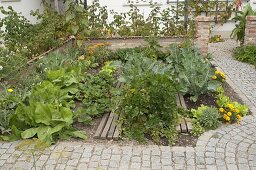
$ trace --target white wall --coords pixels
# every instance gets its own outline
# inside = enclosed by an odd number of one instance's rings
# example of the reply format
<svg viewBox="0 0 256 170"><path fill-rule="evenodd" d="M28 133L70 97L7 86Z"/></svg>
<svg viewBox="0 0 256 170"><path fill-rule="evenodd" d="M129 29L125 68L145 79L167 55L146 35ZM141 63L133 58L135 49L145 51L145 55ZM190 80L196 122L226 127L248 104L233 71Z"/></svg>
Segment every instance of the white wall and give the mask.
<svg viewBox="0 0 256 170"><path fill-rule="evenodd" d="M110 10L114 10L114 11L119 13L124 12L128 12L130 10L130 6L126 4L127 0L99 0L99 2L101 5L102 6L107 6L107 8L110 12ZM137 5L137 6L142 14L145 16L143 17L147 17L151 10L150 7L150 5ZM171 7L171 5L176 5L175 0L172 1L175 3L167 4L167 0L153 0L153 2L157 2L161 8L161 9L165 9L166 8ZM90 5L91 4L93 0L88 0L88 4ZM110 20L112 19L110 16ZM146 0L149 1L151 0ZM137 0L133 0L135 1Z"/></svg>
<svg viewBox="0 0 256 170"><path fill-rule="evenodd" d="M8 6L12 6L13 9L18 12L21 12L23 16L24 16L28 19L33 23L35 23L37 19L32 16L30 16L30 11L38 9L43 10L43 5L41 4L41 0L16 0L18 1L10 0L8 1L0 0L0 6L4 6L2 7L7 8ZM0 17L2 18L3 17L0 13Z"/></svg>

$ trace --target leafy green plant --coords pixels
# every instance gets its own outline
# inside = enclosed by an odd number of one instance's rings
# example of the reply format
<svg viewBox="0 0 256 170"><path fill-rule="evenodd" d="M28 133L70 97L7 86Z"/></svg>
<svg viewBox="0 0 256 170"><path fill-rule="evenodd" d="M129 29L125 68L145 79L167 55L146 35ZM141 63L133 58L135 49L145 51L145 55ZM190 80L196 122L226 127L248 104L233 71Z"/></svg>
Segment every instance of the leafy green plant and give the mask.
<svg viewBox="0 0 256 170"><path fill-rule="evenodd" d="M56 86L50 82L46 81L41 84L34 87L31 93L25 101L24 103L20 103L15 112L11 117L10 122L10 126L12 126L12 135L1 137L6 140L10 140L15 135L18 140L19 138L26 139L36 136L41 140L49 144L53 143L57 138L64 138L68 136L72 136L76 137L85 138L85 134L72 128L73 118L73 113L71 109L73 106L72 101L70 101L72 98L67 91L61 90L60 86ZM18 132L20 133L15 133L14 130Z"/></svg>
<svg viewBox="0 0 256 170"><path fill-rule="evenodd" d="M234 58L240 61L248 63L254 65L256 68L256 46L250 45L246 45L248 46L244 46L236 48L233 53Z"/></svg>
<svg viewBox="0 0 256 170"><path fill-rule="evenodd" d="M128 84L124 86L121 103L118 108L118 112L120 115L120 124L122 124L122 131L125 136L143 142L145 134L150 134L152 138L155 142L159 142L161 137L166 137L172 144L175 140L176 132L175 127L177 122L176 101L176 91L171 80L169 79L167 75L162 74L158 74L147 72L133 79Z"/></svg>
<svg viewBox="0 0 256 170"><path fill-rule="evenodd" d="M207 130L213 130L219 127L220 123L219 118L220 118L220 114L219 114L217 109L212 107L207 107L203 112L203 113L199 119L198 120L201 126L205 128Z"/></svg>
<svg viewBox="0 0 256 170"><path fill-rule="evenodd" d="M194 119L193 120L192 126L194 126L192 129L192 134L196 135L197 136L199 135L206 130L213 130L219 127L220 123L219 118L220 120L220 115L217 109L218 108L201 105L197 110L195 109L191 109L191 111L193 115Z"/></svg>
<svg viewBox="0 0 256 170"><path fill-rule="evenodd" d="M85 83L80 85L80 88L82 92L82 103L84 104L83 108L84 115L89 115L93 117L96 117L101 115L106 112L111 111L112 107L112 97L114 97L115 86L116 82L113 76L113 74L116 68L109 62L107 62L97 75L94 75L88 74L85 79Z"/></svg>
<svg viewBox="0 0 256 170"><path fill-rule="evenodd" d="M18 89L14 89L9 87L6 85L1 83L0 86L0 134L8 134L10 131L10 117L14 114L15 110L20 103L22 103L23 98L24 100L24 96L26 93L26 89L22 90Z"/></svg>
<svg viewBox="0 0 256 170"><path fill-rule="evenodd" d="M253 11L252 6L251 8L250 4L247 4L243 9L243 11L237 11L238 15L237 15L232 19L236 22L239 22L234 26L236 26L232 31L230 36L233 38L236 38L237 41L240 41L240 44L243 45L244 43L245 32L246 22L246 18L247 16L256 15L255 11Z"/></svg>
<svg viewBox="0 0 256 170"><path fill-rule="evenodd" d="M193 101L197 101L199 95L205 93L210 90L214 90L222 83L220 83L216 81L210 81L211 77L213 73L210 62L200 54L198 50L192 48L189 42L185 42L182 48L180 48L176 45L173 45L171 48L169 57L166 59L169 64L173 65L174 69L174 76L176 76L176 80L178 81L179 87L180 92L185 93L187 93L191 95L190 99Z"/></svg>
<svg viewBox="0 0 256 170"><path fill-rule="evenodd" d="M199 136L205 132L205 130L196 119L193 119L192 122L192 135L195 136Z"/></svg>

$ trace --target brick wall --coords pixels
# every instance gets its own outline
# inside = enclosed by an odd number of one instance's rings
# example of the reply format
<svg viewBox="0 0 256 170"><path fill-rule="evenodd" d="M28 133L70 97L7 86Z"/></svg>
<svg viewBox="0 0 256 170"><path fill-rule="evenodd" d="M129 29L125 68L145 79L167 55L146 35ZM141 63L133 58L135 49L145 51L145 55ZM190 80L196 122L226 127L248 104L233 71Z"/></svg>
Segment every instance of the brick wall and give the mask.
<svg viewBox="0 0 256 170"><path fill-rule="evenodd" d="M212 17L203 16L200 16L196 17L196 24L197 30L195 42L195 46L198 47L203 55L207 55L208 53L208 41L210 37L210 31L211 23L212 23L214 18Z"/></svg>
<svg viewBox="0 0 256 170"><path fill-rule="evenodd" d="M256 16L247 16L246 19L245 37L245 45L252 44L256 45Z"/></svg>

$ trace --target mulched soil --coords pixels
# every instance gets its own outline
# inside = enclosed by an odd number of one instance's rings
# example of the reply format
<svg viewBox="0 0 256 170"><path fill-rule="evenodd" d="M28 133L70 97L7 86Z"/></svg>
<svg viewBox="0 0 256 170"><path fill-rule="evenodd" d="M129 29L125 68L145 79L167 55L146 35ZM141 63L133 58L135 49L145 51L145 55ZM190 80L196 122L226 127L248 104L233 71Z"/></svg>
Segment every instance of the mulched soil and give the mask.
<svg viewBox="0 0 256 170"><path fill-rule="evenodd" d="M216 106L216 94L212 92L213 93L210 93L202 95L199 96L197 101L195 102L194 102L189 99L190 97L189 95L185 95L184 98L186 105L189 110L193 108L197 108L201 106L202 105L212 106Z"/></svg>

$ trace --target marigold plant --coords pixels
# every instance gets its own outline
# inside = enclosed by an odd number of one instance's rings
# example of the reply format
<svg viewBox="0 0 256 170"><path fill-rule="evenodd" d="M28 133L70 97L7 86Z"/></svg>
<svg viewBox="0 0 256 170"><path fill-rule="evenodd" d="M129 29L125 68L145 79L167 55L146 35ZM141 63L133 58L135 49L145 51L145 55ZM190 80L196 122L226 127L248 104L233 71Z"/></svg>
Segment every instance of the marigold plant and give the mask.
<svg viewBox="0 0 256 170"><path fill-rule="evenodd" d="M239 123L243 116L244 116L248 114L248 107L237 102L233 102L229 97L225 96L223 92L220 92L217 96L217 101L216 101L219 108L219 112L221 115L224 122L229 123L235 123L235 122Z"/></svg>

